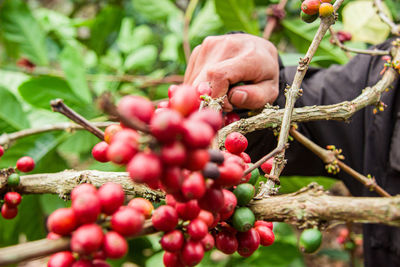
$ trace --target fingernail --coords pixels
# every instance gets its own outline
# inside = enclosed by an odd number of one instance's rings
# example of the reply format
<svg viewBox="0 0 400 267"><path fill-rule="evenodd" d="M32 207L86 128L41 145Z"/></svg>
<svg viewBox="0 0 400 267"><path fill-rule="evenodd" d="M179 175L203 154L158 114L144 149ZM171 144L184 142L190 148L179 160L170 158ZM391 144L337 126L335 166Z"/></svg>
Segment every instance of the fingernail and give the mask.
<svg viewBox="0 0 400 267"><path fill-rule="evenodd" d="M241 105L242 104L246 101L248 96L247 92L241 91L237 91L235 92L234 92L231 98L231 102L237 104Z"/></svg>

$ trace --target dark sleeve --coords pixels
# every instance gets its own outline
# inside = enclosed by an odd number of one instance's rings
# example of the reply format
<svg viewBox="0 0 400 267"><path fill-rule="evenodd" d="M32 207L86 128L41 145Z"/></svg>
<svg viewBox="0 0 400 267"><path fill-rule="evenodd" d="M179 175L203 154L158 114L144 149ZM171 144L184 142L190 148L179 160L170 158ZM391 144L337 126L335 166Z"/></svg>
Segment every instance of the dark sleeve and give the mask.
<svg viewBox="0 0 400 267"><path fill-rule="evenodd" d="M302 84L303 94L296 102L296 107L335 104L342 101L351 100L358 96L362 89L379 79L379 73L383 67L383 62L379 56L357 55L349 63L343 66L333 66L327 69L309 68ZM363 162L365 135L365 112L359 111L353 116L349 122L325 121L308 122L299 124L299 130L308 137L322 147L332 144L343 149L343 153L346 158L345 162L356 170L362 172L363 168ZM311 176L328 175L321 160L297 142L293 141L287 151L288 162L282 175L304 175ZM248 150L254 161L267 153L277 145L270 140L276 140L271 131L262 130L247 135L250 141ZM286 84L291 84L296 72L296 67L281 67L280 74L280 94L276 102L282 109L285 104L285 98L283 92ZM361 195L362 187L341 171L337 177L342 179L354 195ZM390 46L389 41L380 46L381 50ZM377 76L371 79L371 75Z"/></svg>

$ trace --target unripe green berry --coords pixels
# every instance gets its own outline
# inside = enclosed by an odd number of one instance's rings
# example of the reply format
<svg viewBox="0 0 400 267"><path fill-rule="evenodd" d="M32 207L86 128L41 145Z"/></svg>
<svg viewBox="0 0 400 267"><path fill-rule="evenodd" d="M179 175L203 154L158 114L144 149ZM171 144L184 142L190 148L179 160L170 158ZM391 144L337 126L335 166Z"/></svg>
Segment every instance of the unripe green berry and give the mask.
<svg viewBox="0 0 400 267"><path fill-rule="evenodd" d="M307 14L302 11L301 10L300 16L303 21L307 23L311 23L315 21L318 17L318 14L310 15Z"/></svg>
<svg viewBox="0 0 400 267"><path fill-rule="evenodd" d="M16 173L14 173L10 175L7 180L7 185L11 187L15 187L19 185L20 181L20 176Z"/></svg>

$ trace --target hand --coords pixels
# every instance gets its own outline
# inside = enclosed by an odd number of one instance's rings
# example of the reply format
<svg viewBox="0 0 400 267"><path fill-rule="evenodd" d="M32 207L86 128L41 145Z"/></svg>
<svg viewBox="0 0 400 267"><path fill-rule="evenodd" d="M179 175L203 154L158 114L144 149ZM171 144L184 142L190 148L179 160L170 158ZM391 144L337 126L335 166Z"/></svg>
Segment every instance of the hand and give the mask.
<svg viewBox="0 0 400 267"><path fill-rule="evenodd" d="M191 55L184 79L184 83L190 84L196 86L203 82L209 82L211 87L212 92L211 96L215 98L223 96L227 94L229 96L224 103L224 111L231 111L234 106L240 108L255 109L262 108L265 104L274 102L278 95L279 89L279 71L278 56L276 48L268 41L259 37L247 34L230 34L221 36L211 36L206 38L201 45L197 46L193 51ZM240 82L245 82L245 85L239 85L234 87L229 90L230 85L236 84Z"/></svg>

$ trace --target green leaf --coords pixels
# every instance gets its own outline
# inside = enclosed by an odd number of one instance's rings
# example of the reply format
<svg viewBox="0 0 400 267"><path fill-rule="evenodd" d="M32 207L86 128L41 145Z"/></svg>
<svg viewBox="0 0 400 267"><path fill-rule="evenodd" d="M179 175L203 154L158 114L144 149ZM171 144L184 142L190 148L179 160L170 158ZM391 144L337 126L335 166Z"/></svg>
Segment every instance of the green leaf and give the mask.
<svg viewBox="0 0 400 267"><path fill-rule="evenodd" d="M156 46L154 45L146 45L136 50L127 57L125 61L124 66L125 70L149 70L155 63L157 59L158 51Z"/></svg>
<svg viewBox="0 0 400 267"><path fill-rule="evenodd" d="M179 57L179 53L178 50L181 46L182 42L181 38L175 34L171 33L171 34L166 35L163 40L163 49L160 55L160 59L164 61L177 61Z"/></svg>
<svg viewBox="0 0 400 267"><path fill-rule="evenodd" d="M177 8L171 1L167 0L132 0L133 5L135 10L146 18L151 21L164 21L170 16L178 16L183 12Z"/></svg>
<svg viewBox="0 0 400 267"><path fill-rule="evenodd" d="M60 40L70 40L77 37L77 30L74 26L72 20L68 17L56 11L44 8L40 8L35 11L35 16L42 27L47 33L54 32Z"/></svg>
<svg viewBox="0 0 400 267"><path fill-rule="evenodd" d="M70 135L66 141L62 144L58 148L60 152L74 154L86 153L90 152L93 147L96 143L100 141L97 137L90 133L86 131L78 131L72 135Z"/></svg>
<svg viewBox="0 0 400 267"><path fill-rule="evenodd" d="M230 30L238 30L244 31L250 34L259 35L259 30L258 21L253 18L254 4L253 0L215 0L215 4L216 10L218 14L222 20L226 28Z"/></svg>
<svg viewBox="0 0 400 267"><path fill-rule="evenodd" d="M21 105L15 96L15 95L3 87L0 86L0 97L1 101L0 110L0 118L16 129L19 130L26 128L29 128L29 122L26 115L23 110Z"/></svg>
<svg viewBox="0 0 400 267"><path fill-rule="evenodd" d="M87 103L91 103L92 99L88 85L86 79L86 72L82 58L82 53L75 47L71 45L66 45L61 54L60 55L60 62L61 66L65 73L67 82L72 90L78 98L82 100Z"/></svg>
<svg viewBox="0 0 400 267"><path fill-rule="evenodd" d="M344 29L352 34L352 40L365 42L373 44L378 44L386 40L390 33L390 27L382 21L377 14L372 1L355 1L347 4L343 9L342 13L343 19ZM390 19L392 18L391 14L389 10L384 3L382 3L383 9L386 14Z"/></svg>
<svg viewBox="0 0 400 267"><path fill-rule="evenodd" d="M295 192L313 182L315 182L324 187L325 190L329 190L337 181L337 180L332 178L326 177L307 177L297 176L293 176L291 177L281 177L281 187L279 191L282 194Z"/></svg>
<svg viewBox="0 0 400 267"><path fill-rule="evenodd" d="M42 77L33 78L21 84L18 90L23 99L30 104L36 107L47 109L50 109L50 101L54 99L59 98L63 99L67 105L76 106L82 105L82 104L65 81L61 79L56 77L46 76L40 76Z"/></svg>
<svg viewBox="0 0 400 267"><path fill-rule="evenodd" d="M4 38L8 41L18 45L23 55L29 58L33 62L38 65L47 65L48 63L47 52L45 42L45 35L43 31L36 20L35 20L27 6L22 0L5 0L0 10L0 25Z"/></svg>

